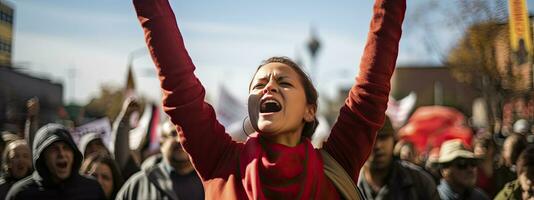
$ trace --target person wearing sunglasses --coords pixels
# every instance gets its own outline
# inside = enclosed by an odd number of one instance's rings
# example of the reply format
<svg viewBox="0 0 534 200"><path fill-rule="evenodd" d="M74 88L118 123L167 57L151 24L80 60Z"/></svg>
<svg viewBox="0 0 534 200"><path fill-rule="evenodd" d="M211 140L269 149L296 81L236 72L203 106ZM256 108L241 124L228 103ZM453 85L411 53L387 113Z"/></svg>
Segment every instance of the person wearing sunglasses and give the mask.
<svg viewBox="0 0 534 200"><path fill-rule="evenodd" d="M443 143L440 150L438 161L442 178L438 187L439 194L442 200L483 200L490 199L481 189L475 186L477 177L477 168L479 160L475 157L474 153L466 149L461 139L453 139L455 140L450 140Z"/></svg>

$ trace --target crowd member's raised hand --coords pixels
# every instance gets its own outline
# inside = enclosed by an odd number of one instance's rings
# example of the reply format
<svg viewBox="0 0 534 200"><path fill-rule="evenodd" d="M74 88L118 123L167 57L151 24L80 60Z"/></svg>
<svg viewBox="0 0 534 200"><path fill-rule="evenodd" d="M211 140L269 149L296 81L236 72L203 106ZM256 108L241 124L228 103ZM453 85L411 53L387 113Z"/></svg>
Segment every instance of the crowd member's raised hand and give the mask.
<svg viewBox="0 0 534 200"><path fill-rule="evenodd" d="M40 110L40 106L39 99L36 97L32 97L34 98L29 99L26 104L27 114L24 130L24 136L29 144L31 144L33 140L33 137L38 128L39 124L38 117Z"/></svg>
<svg viewBox="0 0 534 200"><path fill-rule="evenodd" d="M39 99L36 97L32 97L34 98L29 99L26 104L27 112L28 117L33 117L38 115L40 110L40 106Z"/></svg>
<svg viewBox="0 0 534 200"><path fill-rule="evenodd" d="M137 99L133 97L128 97L130 98L126 98L126 99L123 103L122 110L125 111L126 114L131 114L136 111L138 111L140 107Z"/></svg>
<svg viewBox="0 0 534 200"><path fill-rule="evenodd" d="M129 97L124 100L121 111L115 120L113 124L112 131L112 144L110 145L113 156L119 167L122 173L124 179L126 179L139 170L140 162L140 157L138 153L134 152L130 149L129 140L130 140L129 136L130 130L135 127L136 122L131 121L137 121L136 119L132 120L134 113L138 113L140 109L139 101L134 97Z"/></svg>

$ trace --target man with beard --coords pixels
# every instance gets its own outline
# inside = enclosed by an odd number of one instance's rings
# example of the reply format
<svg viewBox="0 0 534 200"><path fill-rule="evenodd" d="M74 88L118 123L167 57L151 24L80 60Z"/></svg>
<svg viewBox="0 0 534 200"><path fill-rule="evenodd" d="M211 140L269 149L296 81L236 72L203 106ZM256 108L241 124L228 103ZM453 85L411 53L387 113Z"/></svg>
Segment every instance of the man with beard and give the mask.
<svg viewBox="0 0 534 200"><path fill-rule="evenodd" d="M177 131L182 131L179 125L175 128L169 120L162 125L161 137L161 155L154 156L147 159L141 166L142 170L131 177L123 186L116 196L116 200L125 199L164 199L183 200L204 199L204 191L202 183L189 160L189 156L182 148L179 142Z"/></svg>
<svg viewBox="0 0 534 200"><path fill-rule="evenodd" d="M462 140L459 139L455 139L444 142L441 147L438 162L440 166L440 172L442 176L438 189L441 199L446 200L485 200L489 198L482 190L476 187L478 159L474 155L474 153L466 149L463 144Z"/></svg>
<svg viewBox="0 0 534 200"><path fill-rule="evenodd" d="M411 163L398 159L393 156L395 141L395 132L388 119L383 128L379 131L371 154L360 173L358 185L366 199L373 200L393 199L428 200L439 199L435 184L430 175L425 172L419 167Z"/></svg>
<svg viewBox="0 0 534 200"><path fill-rule="evenodd" d="M48 124L38 130L33 141L33 163L36 171L28 177L14 184L8 193L6 199L12 200L17 199L38 199L42 200L51 199L82 199L86 200L95 199L105 199L104 193L97 181L93 179L83 176L78 173L83 157L71 137L69 131L59 124Z"/></svg>

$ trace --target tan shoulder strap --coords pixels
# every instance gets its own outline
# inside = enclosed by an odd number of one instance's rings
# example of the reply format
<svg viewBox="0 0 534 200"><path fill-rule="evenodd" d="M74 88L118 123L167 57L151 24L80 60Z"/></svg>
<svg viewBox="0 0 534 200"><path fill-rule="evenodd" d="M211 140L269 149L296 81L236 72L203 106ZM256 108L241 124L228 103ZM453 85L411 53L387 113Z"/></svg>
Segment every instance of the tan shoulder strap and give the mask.
<svg viewBox="0 0 534 200"><path fill-rule="evenodd" d="M320 152L323 159L323 167L325 175L329 178L341 194L344 199L351 200L362 200L364 199L359 190L357 186L352 179L336 160L332 157L329 153L322 149L319 149Z"/></svg>

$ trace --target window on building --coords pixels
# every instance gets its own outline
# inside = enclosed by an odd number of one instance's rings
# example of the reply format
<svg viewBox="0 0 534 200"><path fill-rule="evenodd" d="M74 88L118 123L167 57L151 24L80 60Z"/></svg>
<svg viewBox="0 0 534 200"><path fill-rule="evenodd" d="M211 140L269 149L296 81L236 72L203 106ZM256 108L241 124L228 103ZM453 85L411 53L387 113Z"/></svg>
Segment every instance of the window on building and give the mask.
<svg viewBox="0 0 534 200"><path fill-rule="evenodd" d="M13 23L13 17L12 15L7 13L3 11L0 11L0 21L1 21L11 24Z"/></svg>
<svg viewBox="0 0 534 200"><path fill-rule="evenodd" d="M0 52L5 53L9 53L11 52L11 48L12 48L10 43L5 40L1 39L0 40Z"/></svg>

